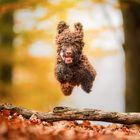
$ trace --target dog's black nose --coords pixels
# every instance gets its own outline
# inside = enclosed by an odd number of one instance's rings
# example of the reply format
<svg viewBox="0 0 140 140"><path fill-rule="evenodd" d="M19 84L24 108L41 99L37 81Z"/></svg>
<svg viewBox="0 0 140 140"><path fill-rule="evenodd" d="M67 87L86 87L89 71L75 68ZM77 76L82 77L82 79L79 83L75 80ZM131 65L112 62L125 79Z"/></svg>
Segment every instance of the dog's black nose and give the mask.
<svg viewBox="0 0 140 140"><path fill-rule="evenodd" d="M70 51L66 51L66 55L72 55L72 52Z"/></svg>

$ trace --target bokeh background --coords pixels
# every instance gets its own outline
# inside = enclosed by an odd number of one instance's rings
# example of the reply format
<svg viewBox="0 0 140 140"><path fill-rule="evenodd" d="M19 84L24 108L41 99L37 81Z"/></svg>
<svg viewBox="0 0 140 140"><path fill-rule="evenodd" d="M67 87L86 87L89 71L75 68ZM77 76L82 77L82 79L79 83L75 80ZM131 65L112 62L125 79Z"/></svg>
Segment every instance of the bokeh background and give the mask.
<svg viewBox="0 0 140 140"><path fill-rule="evenodd" d="M33 109L44 111L50 111L55 106L62 105L75 107L104 109L110 111L125 111L125 55L123 46L124 40L123 20L120 3L116 0L0 0L0 103L7 102ZM75 22L80 22L83 24L84 32L84 39L85 43L84 52L88 57L90 61L97 71L97 76L93 86L92 92L88 94L82 91L80 87L75 88L71 96L65 97L61 92L59 84L54 75L54 69L56 58L56 47L55 40L57 23L62 20L66 21L72 29Z"/></svg>

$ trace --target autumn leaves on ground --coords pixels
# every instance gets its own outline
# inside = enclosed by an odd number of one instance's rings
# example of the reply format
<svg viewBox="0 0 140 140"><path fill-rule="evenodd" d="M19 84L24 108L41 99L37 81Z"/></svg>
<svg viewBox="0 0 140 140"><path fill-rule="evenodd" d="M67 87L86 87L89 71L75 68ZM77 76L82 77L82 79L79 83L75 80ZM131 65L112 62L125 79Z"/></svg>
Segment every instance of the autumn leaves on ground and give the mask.
<svg viewBox="0 0 140 140"><path fill-rule="evenodd" d="M22 115L15 113L13 114L8 110L5 109L0 112L0 140L51 140L100 140L139 140L140 138L140 129L139 127L135 125L131 126L127 126L119 124L114 124L106 126L95 125L94 123L92 124L88 121L79 122L73 121L62 121L49 123L40 120L33 115L29 119L25 119Z"/></svg>

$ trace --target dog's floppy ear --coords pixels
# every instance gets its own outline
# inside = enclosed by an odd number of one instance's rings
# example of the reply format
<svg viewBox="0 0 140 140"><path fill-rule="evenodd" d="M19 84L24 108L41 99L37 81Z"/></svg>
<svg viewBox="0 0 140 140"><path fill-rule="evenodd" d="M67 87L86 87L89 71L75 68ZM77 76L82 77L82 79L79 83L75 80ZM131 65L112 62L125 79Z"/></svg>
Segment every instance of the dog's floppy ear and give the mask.
<svg viewBox="0 0 140 140"><path fill-rule="evenodd" d="M65 29L69 28L69 27L64 21L60 21L57 26L57 28L58 34L62 33Z"/></svg>
<svg viewBox="0 0 140 140"><path fill-rule="evenodd" d="M81 32L83 32L82 28L83 28L82 24L79 22L78 22L74 24L75 30Z"/></svg>

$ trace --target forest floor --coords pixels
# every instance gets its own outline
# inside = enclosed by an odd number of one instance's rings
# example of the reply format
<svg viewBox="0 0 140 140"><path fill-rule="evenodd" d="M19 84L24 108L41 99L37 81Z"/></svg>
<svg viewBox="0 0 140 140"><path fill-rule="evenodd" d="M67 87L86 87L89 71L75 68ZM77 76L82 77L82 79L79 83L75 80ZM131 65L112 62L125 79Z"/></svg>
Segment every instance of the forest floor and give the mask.
<svg viewBox="0 0 140 140"><path fill-rule="evenodd" d="M140 127L136 125L128 125L130 126L119 124L113 124L106 126L96 125L92 124L88 121L82 121L81 123L74 121L64 121L54 122L50 123L42 121L38 119L34 115L29 118L30 119L25 119L22 115L15 113L11 115L10 111L5 109L0 112L0 140L140 140Z"/></svg>

